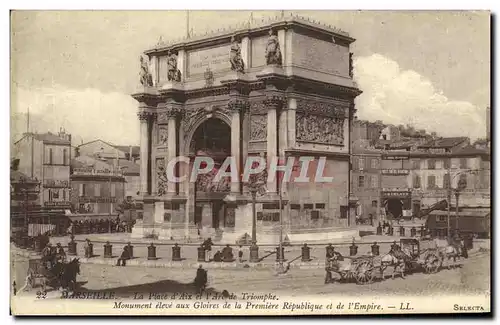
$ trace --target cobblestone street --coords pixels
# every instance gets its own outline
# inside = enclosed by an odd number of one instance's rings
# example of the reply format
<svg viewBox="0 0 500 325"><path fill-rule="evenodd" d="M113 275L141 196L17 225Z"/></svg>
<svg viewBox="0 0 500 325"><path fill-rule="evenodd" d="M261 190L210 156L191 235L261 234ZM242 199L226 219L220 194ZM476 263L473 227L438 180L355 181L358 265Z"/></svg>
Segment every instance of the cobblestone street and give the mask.
<svg viewBox="0 0 500 325"><path fill-rule="evenodd" d="M272 269L263 270L249 269L227 270L219 269L209 270L209 286L212 290L220 292L224 290L237 294L245 292L260 293L273 293L284 296L323 295L340 295L345 294L361 296L365 294L375 295L437 295L456 294L460 295L479 294L490 295L490 259L489 252L481 250L467 259L461 261L462 267L451 269L443 269L435 274L416 273L407 275L405 279L397 277L393 281L390 277L392 270L386 271L386 279L369 285L358 285L354 283L342 283L324 284L325 271L321 268L311 269L292 269L285 275L277 276ZM125 296L134 292L173 292L186 290L195 277L195 270L136 267L132 266L123 267L89 264L81 264L81 273L78 278L83 290L98 291L103 290L114 291ZM12 256L12 281L16 280L18 289L22 287L27 270L27 259L19 256ZM19 292L20 295L36 294L34 289L29 292Z"/></svg>

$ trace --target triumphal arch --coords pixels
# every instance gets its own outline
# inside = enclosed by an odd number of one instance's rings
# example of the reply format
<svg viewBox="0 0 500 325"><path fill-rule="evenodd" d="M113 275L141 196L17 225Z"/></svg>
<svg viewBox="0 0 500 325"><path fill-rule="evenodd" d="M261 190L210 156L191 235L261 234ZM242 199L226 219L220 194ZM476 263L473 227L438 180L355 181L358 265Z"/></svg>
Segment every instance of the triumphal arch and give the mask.
<svg viewBox="0 0 500 325"><path fill-rule="evenodd" d="M274 241L280 221L280 201L283 211L282 228L289 240L329 239L339 235L350 235L348 215L349 197L349 139L351 120L355 111L354 100L360 93L352 77L352 56L349 45L355 41L346 32L299 17L289 16L264 22L243 24L231 29L169 43L160 42L154 47L145 51L141 61L141 86L132 96L139 102L140 141L141 195L144 205L143 218L133 228L133 237L158 237L162 239L184 239L210 236L214 239L232 243L245 234L250 234L255 214L258 242ZM247 158L256 155L269 159L307 156L326 159L323 174L333 177L329 183L315 183L313 177L306 183L293 183L293 178L301 173L301 165L294 165L291 183L281 182L279 178L261 185L256 198L256 214L252 211L251 184L241 181L213 180L214 173L200 175L193 183L189 179L194 158L202 154L214 158L216 171L228 155L235 158L239 176ZM189 175L182 183L174 182L166 176L165 168L170 160L182 156L189 157L188 161L176 165L175 175ZM309 166L314 177L315 159Z"/></svg>

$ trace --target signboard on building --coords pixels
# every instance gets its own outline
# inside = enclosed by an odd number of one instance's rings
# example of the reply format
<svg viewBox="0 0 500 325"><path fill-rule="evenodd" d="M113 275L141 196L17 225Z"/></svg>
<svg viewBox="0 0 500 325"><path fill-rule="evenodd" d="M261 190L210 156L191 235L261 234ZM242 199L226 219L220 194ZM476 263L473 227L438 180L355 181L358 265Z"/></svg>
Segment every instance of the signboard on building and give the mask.
<svg viewBox="0 0 500 325"><path fill-rule="evenodd" d="M409 156L407 155L384 155L383 153L382 158L382 159L387 160L408 160L409 158Z"/></svg>
<svg viewBox="0 0 500 325"><path fill-rule="evenodd" d="M48 180L44 180L43 185L46 188L66 188L70 187L70 184L68 180L56 180L46 179Z"/></svg>
<svg viewBox="0 0 500 325"><path fill-rule="evenodd" d="M393 190L391 191L382 191L382 196L385 197L394 197L403 198L407 198L411 197L411 192L409 191L401 191Z"/></svg>
<svg viewBox="0 0 500 325"><path fill-rule="evenodd" d="M82 196L80 197L79 198L79 202L86 203L116 203L117 201L116 197L94 197L86 196Z"/></svg>
<svg viewBox="0 0 500 325"><path fill-rule="evenodd" d="M83 175L87 176L91 175L98 176L121 176L123 172L119 171L115 170L116 171L108 170L98 170L91 168L75 168L73 172L73 175Z"/></svg>
<svg viewBox="0 0 500 325"><path fill-rule="evenodd" d="M71 203L67 201L53 201L49 202L44 202L44 206L47 207L67 207L71 205Z"/></svg>
<svg viewBox="0 0 500 325"><path fill-rule="evenodd" d="M383 174L381 175L407 175L409 174L409 170L403 169L382 169L381 173Z"/></svg>

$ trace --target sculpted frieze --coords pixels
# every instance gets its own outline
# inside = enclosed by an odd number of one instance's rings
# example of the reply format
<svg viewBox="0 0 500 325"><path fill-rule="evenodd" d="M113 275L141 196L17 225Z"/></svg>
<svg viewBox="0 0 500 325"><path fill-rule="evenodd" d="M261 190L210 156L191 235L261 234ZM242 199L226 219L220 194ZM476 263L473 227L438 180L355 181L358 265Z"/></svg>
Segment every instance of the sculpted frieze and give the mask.
<svg viewBox="0 0 500 325"><path fill-rule="evenodd" d="M252 102L250 106L250 112L252 115L257 114L267 114L267 107L264 102L265 101L255 101L257 102Z"/></svg>
<svg viewBox="0 0 500 325"><path fill-rule="evenodd" d="M250 140L253 141L266 140L267 136L267 115L251 115L250 120Z"/></svg>
<svg viewBox="0 0 500 325"><path fill-rule="evenodd" d="M315 115L332 117L340 119L344 119L347 117L346 110L349 108L343 106L330 103L318 102L307 100L297 100L297 111L302 113Z"/></svg>
<svg viewBox="0 0 500 325"><path fill-rule="evenodd" d="M298 141L310 142L335 145L344 145L344 119L324 116L312 115L296 114L296 132Z"/></svg>
<svg viewBox="0 0 500 325"><path fill-rule="evenodd" d="M168 128L165 126L159 126L158 131L158 144L161 145L166 145L168 141Z"/></svg>
<svg viewBox="0 0 500 325"><path fill-rule="evenodd" d="M157 186L157 194L158 196L162 196L166 194L168 184L166 172L165 159L163 158L157 158L156 161Z"/></svg>

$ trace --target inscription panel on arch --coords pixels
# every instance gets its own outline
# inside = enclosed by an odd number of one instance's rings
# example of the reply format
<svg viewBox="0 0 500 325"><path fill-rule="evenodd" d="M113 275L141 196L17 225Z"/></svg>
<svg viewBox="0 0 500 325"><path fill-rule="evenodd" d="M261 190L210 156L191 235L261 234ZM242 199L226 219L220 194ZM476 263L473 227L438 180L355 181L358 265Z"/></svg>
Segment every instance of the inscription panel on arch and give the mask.
<svg viewBox="0 0 500 325"><path fill-rule="evenodd" d="M230 63L229 59L230 49L230 45L225 45L206 49L196 50L188 52L187 59L187 75L190 76L196 75L200 75L204 74L208 67L212 72L230 70Z"/></svg>

